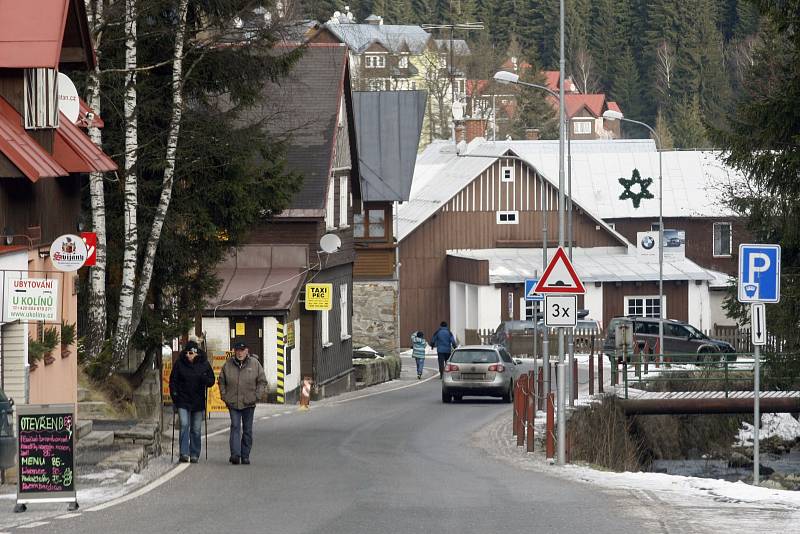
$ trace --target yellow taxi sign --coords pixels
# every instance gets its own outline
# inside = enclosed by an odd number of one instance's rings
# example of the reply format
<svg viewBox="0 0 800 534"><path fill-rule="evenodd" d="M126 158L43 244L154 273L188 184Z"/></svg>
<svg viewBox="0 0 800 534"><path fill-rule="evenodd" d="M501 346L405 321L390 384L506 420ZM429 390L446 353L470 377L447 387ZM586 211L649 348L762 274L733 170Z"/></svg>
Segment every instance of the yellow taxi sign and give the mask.
<svg viewBox="0 0 800 534"><path fill-rule="evenodd" d="M305 285L305 309L311 311L328 311L332 309L332 301L333 285L330 283L310 283Z"/></svg>

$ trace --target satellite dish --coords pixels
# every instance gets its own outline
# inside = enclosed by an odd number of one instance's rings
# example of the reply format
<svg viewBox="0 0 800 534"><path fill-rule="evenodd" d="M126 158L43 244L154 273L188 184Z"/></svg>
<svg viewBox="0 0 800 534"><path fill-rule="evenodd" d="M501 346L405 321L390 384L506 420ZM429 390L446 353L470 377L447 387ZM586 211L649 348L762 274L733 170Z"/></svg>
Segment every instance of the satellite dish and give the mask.
<svg viewBox="0 0 800 534"><path fill-rule="evenodd" d="M340 249L341 245L341 239L337 235L328 233L322 236L320 240L320 246L323 251L329 254L335 252Z"/></svg>
<svg viewBox="0 0 800 534"><path fill-rule="evenodd" d="M62 113L73 123L77 123L80 113L80 103L76 87L69 77L59 71L57 80L58 92L58 110Z"/></svg>
<svg viewBox="0 0 800 534"><path fill-rule="evenodd" d="M459 101L455 101L452 105L452 113L454 120L459 121L463 119L464 115L464 105Z"/></svg>

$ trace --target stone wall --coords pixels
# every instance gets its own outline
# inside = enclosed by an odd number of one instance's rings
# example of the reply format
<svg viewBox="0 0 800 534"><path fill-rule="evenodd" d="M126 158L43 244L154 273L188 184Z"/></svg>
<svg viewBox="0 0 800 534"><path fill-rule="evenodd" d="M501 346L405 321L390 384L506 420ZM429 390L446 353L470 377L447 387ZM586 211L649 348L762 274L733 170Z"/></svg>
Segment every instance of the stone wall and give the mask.
<svg viewBox="0 0 800 534"><path fill-rule="evenodd" d="M398 283L394 281L356 281L353 285L353 346L356 348L367 345L386 354L396 354L400 343L398 327Z"/></svg>

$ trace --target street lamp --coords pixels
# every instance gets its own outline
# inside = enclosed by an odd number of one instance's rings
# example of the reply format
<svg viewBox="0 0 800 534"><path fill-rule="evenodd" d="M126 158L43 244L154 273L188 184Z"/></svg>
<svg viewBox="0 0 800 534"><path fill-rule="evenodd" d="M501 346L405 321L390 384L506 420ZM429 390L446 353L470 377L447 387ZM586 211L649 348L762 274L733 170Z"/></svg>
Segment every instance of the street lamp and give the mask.
<svg viewBox="0 0 800 534"><path fill-rule="evenodd" d="M664 312L663 291L663 252L664 248L663 215L663 189L662 166L662 155L663 149L660 138L654 129L646 123L626 118L619 111L611 110L606 110L603 114L603 118L607 120L616 120L633 123L648 128L657 144L659 159L659 319L659 349L658 354L660 363L663 363L664 340L663 329Z"/></svg>

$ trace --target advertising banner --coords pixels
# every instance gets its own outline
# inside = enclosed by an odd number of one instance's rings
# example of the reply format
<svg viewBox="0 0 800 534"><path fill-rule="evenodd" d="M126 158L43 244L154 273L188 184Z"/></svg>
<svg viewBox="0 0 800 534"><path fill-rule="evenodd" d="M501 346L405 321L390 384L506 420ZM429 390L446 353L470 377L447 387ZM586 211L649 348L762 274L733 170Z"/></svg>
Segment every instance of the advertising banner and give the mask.
<svg viewBox="0 0 800 534"><path fill-rule="evenodd" d="M25 321L41 321L52 322L60 320L58 296L59 288L58 280L54 279L24 278L7 278L4 293L6 302L5 317L6 321L20 320Z"/></svg>
<svg viewBox="0 0 800 534"><path fill-rule="evenodd" d="M207 413L227 413L227 408L225 404L222 400L219 388L219 376L224 365L228 358L233 356L233 351L228 351L222 354L214 354L211 359L211 363L215 378L215 385L208 389L207 406L206 405Z"/></svg>

